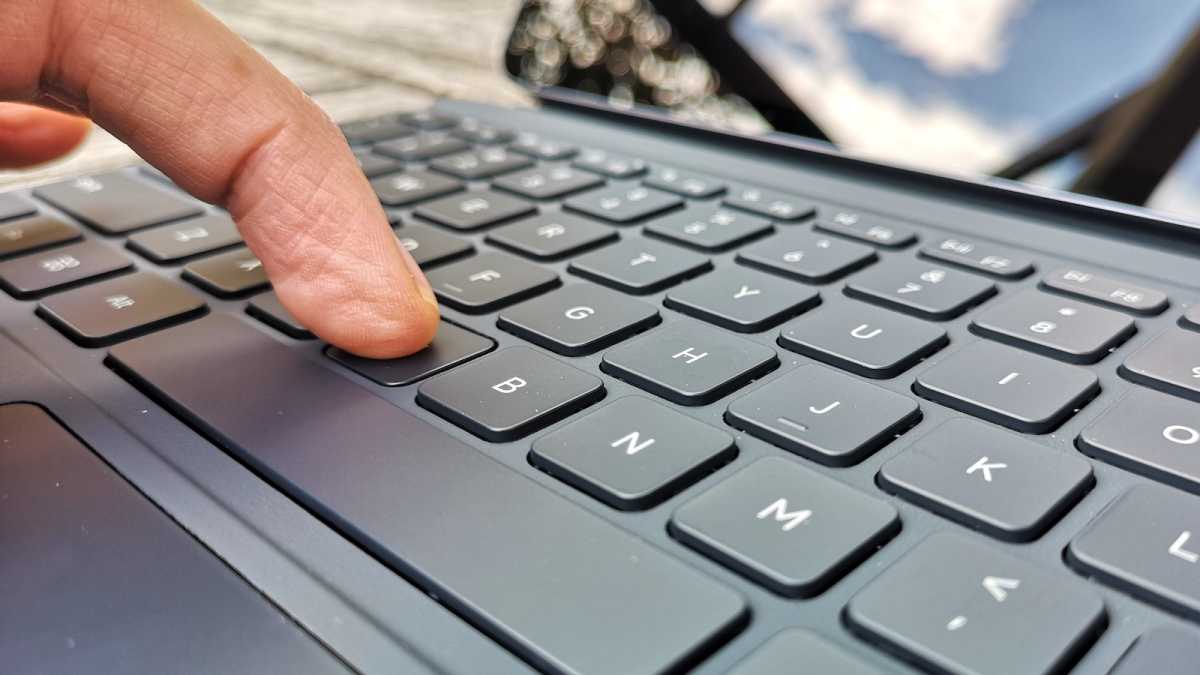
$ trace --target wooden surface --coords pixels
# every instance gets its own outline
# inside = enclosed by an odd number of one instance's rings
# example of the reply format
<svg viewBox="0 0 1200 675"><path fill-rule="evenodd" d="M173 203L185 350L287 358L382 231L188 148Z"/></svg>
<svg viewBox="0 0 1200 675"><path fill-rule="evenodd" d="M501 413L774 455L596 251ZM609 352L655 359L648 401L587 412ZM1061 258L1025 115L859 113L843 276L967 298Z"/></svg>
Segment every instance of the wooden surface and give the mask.
<svg viewBox="0 0 1200 675"><path fill-rule="evenodd" d="M437 97L463 98L509 105L526 104L525 94L508 80L502 68L503 51L521 0L204 0L203 4L254 45L340 122L396 111L425 108ZM131 150L103 131L97 129L79 151L65 160L27 172L0 172L0 188L49 182L65 176L102 171L137 161Z"/></svg>

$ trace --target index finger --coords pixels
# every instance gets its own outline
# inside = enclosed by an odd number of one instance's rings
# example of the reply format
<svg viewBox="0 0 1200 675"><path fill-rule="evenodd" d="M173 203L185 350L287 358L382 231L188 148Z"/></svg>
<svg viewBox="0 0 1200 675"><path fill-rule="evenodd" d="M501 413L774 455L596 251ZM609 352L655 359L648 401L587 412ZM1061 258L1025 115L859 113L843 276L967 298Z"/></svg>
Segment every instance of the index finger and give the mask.
<svg viewBox="0 0 1200 675"><path fill-rule="evenodd" d="M318 336L349 351L372 357L402 356L422 348L433 338L438 318L436 299L416 264L396 241L378 201L335 125L315 104L248 45L191 0L8 0L0 17L0 42L8 46L0 71L0 100L32 100L46 95L87 114L195 196L229 209L250 249L260 258L283 304Z"/></svg>

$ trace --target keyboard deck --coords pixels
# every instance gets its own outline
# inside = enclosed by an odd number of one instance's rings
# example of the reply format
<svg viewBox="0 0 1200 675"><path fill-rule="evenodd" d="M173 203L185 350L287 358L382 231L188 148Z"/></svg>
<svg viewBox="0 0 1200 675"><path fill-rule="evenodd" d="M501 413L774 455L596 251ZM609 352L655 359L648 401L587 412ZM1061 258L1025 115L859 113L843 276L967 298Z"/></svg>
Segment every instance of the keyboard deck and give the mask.
<svg viewBox="0 0 1200 675"><path fill-rule="evenodd" d="M247 485L269 484L302 510L291 515L390 570L384 584L411 584L521 660L491 658L485 646L446 656L474 630L414 633L413 617L364 612L448 671L470 658L472 671L777 673L803 659L817 672L1143 673L1194 660L1200 648L1200 497L1200 382L1200 290L1179 283L1196 262L1148 244L1108 240L930 192L906 202L895 185L824 189L857 181L834 172L811 183L769 170L741 172L708 160L723 150L610 123L594 125L545 114L446 104L431 112L349 125L344 129L404 245L427 271L446 319L431 349L401 362L366 361L319 343L283 309L226 215L183 195L152 169L133 168L0 197L0 313L5 331L231 509L214 472L171 456L167 438L238 461ZM214 523L173 503L151 473L130 470L126 476L351 665L369 672L371 645L341 637L305 599L271 589L269 563L208 535ZM349 597L364 593L363 581L316 569L312 574ZM89 441L118 471L141 461ZM0 401L31 400L55 412L55 401L0 388Z"/></svg>

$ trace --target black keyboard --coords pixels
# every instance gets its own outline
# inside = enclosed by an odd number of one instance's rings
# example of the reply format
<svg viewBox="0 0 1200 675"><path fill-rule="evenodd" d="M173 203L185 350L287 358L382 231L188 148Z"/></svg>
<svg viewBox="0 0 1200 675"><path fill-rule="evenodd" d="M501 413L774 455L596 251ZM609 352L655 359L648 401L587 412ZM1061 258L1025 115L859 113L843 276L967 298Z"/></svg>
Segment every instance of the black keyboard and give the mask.
<svg viewBox="0 0 1200 675"><path fill-rule="evenodd" d="M189 198L156 172L137 167L0 196L0 288L8 359L38 357L231 511L257 523L258 538L287 540L285 519L332 535L317 545L274 543L312 567L275 577L271 561L221 533L192 503L175 504L158 478L85 421L76 427L51 393L0 381L0 402L30 401L46 408L346 664L369 672L380 649L366 634L413 649L431 669L468 672L631 673L833 673L1163 673L1200 664L1200 659L1200 358L1199 290L1180 280L1184 249L1099 237L1073 227L1091 216L1013 204L1011 213L945 186L904 193L915 177L880 184L813 159L792 174L740 171L709 160L723 152L746 163L754 150L691 142L634 126L444 104L432 112L353 123L343 128L403 243L425 270L445 312L434 345L407 360L370 361L321 344L283 308L226 214ZM321 603L279 580L315 577L369 619L357 636L328 622ZM371 609L371 587L384 596L415 586L441 622ZM275 496L273 516L224 492ZM241 476L192 463L236 459Z"/></svg>

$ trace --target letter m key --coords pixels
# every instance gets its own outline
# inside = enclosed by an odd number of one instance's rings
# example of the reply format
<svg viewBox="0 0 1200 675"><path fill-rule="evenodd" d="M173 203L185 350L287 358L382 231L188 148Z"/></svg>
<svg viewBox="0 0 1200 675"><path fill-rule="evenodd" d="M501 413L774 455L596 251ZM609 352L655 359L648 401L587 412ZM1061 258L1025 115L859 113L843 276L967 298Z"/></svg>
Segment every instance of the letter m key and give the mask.
<svg viewBox="0 0 1200 675"><path fill-rule="evenodd" d="M812 514L812 510L787 511L787 499L780 498L756 514L758 519L765 519L773 515L775 521L785 523L781 526L783 531L789 531L800 525L810 518Z"/></svg>

